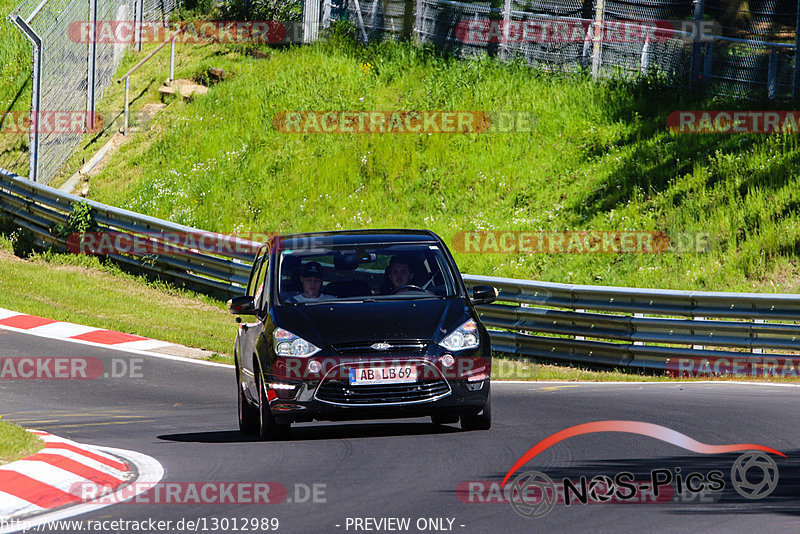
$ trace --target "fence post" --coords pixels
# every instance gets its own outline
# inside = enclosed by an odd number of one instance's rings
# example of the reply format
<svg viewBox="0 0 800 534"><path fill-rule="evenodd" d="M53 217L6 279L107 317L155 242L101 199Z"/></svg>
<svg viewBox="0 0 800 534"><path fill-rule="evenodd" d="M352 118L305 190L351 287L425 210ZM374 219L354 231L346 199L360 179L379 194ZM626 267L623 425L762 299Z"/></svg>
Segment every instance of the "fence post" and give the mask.
<svg viewBox="0 0 800 534"><path fill-rule="evenodd" d="M590 60L594 38L593 23L590 23L588 26L587 32L584 38L584 42L582 54L581 63L582 67L584 68L588 65Z"/></svg>
<svg viewBox="0 0 800 534"><path fill-rule="evenodd" d="M705 0L695 0L694 25L692 33L693 43L691 75L690 80L690 87L696 81L700 81L701 77L700 71L701 53L701 43L699 37L699 28L704 16L704 8Z"/></svg>
<svg viewBox="0 0 800 534"><path fill-rule="evenodd" d="M123 135L128 136L129 114L129 92L130 76L125 78L125 95L124 118L124 126Z"/></svg>
<svg viewBox="0 0 800 534"><path fill-rule="evenodd" d="M509 35L512 17L512 0L505 0L504 4L503 15L502 45L501 58L506 60L510 57L509 46Z"/></svg>
<svg viewBox="0 0 800 534"><path fill-rule="evenodd" d="M174 79L175 52L175 37L173 37L171 41L170 50L170 61L169 82L170 87Z"/></svg>
<svg viewBox="0 0 800 534"><path fill-rule="evenodd" d="M144 0L137 0L136 6L135 29L135 35L136 51L142 51L142 44L143 18Z"/></svg>
<svg viewBox="0 0 800 534"><path fill-rule="evenodd" d="M708 42L705 48L705 52L703 72L703 77L704 83L710 83L712 79L713 69L713 42Z"/></svg>
<svg viewBox="0 0 800 534"><path fill-rule="evenodd" d="M319 0L305 0L304 4L303 19L303 43L310 43L316 40L318 36L318 29L320 18L320 4Z"/></svg>
<svg viewBox="0 0 800 534"><path fill-rule="evenodd" d="M95 125L96 93L95 94L96 82L96 55L97 21L97 0L89 0L89 29L90 41L88 51L87 90L87 123L86 125L89 130L93 130Z"/></svg>
<svg viewBox="0 0 800 534"><path fill-rule="evenodd" d="M424 0L416 0L415 11L415 16L414 29L413 33L415 42L419 43L423 41L422 37L422 33L424 17Z"/></svg>
<svg viewBox="0 0 800 534"><path fill-rule="evenodd" d="M649 32L643 45L640 60L640 71L642 75L646 75L649 69L650 57L650 48L651 44Z"/></svg>
<svg viewBox="0 0 800 534"><path fill-rule="evenodd" d="M33 58L32 91L31 99L34 124L31 136L29 151L30 162L29 179L34 182L38 182L40 138L39 140L40 129L38 125L40 117L40 113L42 85L42 41L39 35L29 26L28 22L24 20L17 15L11 15L10 20L15 23L32 43L33 47Z"/></svg>
<svg viewBox="0 0 800 534"><path fill-rule="evenodd" d="M604 12L605 8L604 4L604 0L596 0L596 5L593 38L592 74L593 79L597 79L600 73L600 68L602 60L602 42L604 38Z"/></svg>
<svg viewBox="0 0 800 534"><path fill-rule="evenodd" d="M798 0L796 11L795 41L794 68L792 90L792 95L794 99L800 96L800 72L800 0Z"/></svg>
<svg viewBox="0 0 800 534"><path fill-rule="evenodd" d="M767 89L767 93L769 100L774 100L776 96L777 86L777 59L778 61L777 50L771 47L769 55Z"/></svg>

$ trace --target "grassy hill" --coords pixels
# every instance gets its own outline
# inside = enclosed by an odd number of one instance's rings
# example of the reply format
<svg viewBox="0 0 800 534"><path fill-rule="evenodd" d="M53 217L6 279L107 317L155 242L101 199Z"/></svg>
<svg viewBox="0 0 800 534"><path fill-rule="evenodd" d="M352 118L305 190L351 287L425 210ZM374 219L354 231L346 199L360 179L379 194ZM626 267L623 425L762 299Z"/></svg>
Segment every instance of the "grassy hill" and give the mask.
<svg viewBox="0 0 800 534"><path fill-rule="evenodd" d="M766 103L721 101L688 96L644 82L630 85L537 71L518 63L502 64L489 60L451 60L412 45L387 43L363 49L338 39L331 42L267 52L268 58L258 58L241 48L216 45L179 45L177 76L202 80L209 67L224 68L231 76L189 103L174 101L142 132L136 134L91 183L91 198L178 222L220 232L290 232L344 228L423 227L436 231L449 243L458 232L484 229L529 231L618 230L663 231L670 235L708 233L710 246L704 253L620 254L455 254L463 272L564 282L649 287L792 292L800 286L797 255L800 250L799 187L800 148L795 135L681 135L668 132L665 119L671 111L689 109L764 109ZM364 134L296 135L276 132L272 125L274 115L285 110L454 110L527 111L537 116L533 132L513 134ZM167 54L160 54L133 79L134 111L157 98L156 88L166 73ZM108 89L100 109L119 109L121 87ZM120 73L140 57L131 55L120 68Z"/></svg>

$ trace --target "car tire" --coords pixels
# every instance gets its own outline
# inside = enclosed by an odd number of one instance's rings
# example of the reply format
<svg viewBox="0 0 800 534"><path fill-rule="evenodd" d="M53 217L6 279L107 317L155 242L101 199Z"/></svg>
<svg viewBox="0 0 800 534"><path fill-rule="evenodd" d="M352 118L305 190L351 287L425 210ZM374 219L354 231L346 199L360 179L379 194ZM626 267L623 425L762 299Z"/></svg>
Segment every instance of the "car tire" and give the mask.
<svg viewBox="0 0 800 534"><path fill-rule="evenodd" d="M433 424L441 425L450 424L454 424L459 422L459 417L456 413L452 415L432 415L431 420Z"/></svg>
<svg viewBox="0 0 800 534"><path fill-rule="evenodd" d="M241 433L248 435L253 435L258 433L259 429L259 411L251 405L245 397L242 387L238 365L237 363L236 373L237 385L238 415L239 429Z"/></svg>
<svg viewBox="0 0 800 534"><path fill-rule="evenodd" d="M476 414L461 414L461 427L463 431L482 430L487 430L491 428L491 395L489 395L482 411Z"/></svg>
<svg viewBox="0 0 800 534"><path fill-rule="evenodd" d="M277 424L271 412L264 385L262 382L260 369L256 368L255 371L259 395L259 434L262 440L277 440L287 438L290 432L290 424Z"/></svg>

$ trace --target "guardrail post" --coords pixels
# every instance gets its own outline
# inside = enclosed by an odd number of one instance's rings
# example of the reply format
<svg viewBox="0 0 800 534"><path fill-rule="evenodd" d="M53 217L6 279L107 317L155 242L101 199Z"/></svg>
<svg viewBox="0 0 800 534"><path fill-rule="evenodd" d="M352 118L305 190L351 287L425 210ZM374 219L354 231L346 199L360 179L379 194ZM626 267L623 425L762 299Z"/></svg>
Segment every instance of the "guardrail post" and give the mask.
<svg viewBox="0 0 800 534"><path fill-rule="evenodd" d="M691 347L695 350L704 350L704 346L700 345L694 345ZM692 320L695 321L701 321L705 320L705 317L693 317ZM694 330L692 330L691 333L694 334Z"/></svg>
<svg viewBox="0 0 800 534"><path fill-rule="evenodd" d="M756 354L763 354L764 350L761 348L752 348L751 346L751 353ZM763 324L767 321L763 319L754 319L754 323L759 324ZM751 333L751 343L754 336L755 335Z"/></svg>
<svg viewBox="0 0 800 534"><path fill-rule="evenodd" d="M578 335L574 336L575 341L576 340L582 341L585 340L585 336L579 336ZM574 311L577 313L584 313L585 311L585 309L575 309ZM574 322L573 325L574 327Z"/></svg>
<svg viewBox="0 0 800 534"><path fill-rule="evenodd" d="M639 313L635 313L634 312L633 317L637 318L641 318L645 317L645 314ZM642 346L646 343L639 341L635 341L634 340L633 345L638 346Z"/></svg>

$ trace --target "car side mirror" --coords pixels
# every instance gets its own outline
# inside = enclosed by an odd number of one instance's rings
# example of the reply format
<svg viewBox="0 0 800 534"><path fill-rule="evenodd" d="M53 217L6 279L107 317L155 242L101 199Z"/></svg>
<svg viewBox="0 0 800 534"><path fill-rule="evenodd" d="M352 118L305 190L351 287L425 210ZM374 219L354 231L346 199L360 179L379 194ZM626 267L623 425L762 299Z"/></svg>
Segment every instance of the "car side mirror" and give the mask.
<svg viewBox="0 0 800 534"><path fill-rule="evenodd" d="M231 314L238 315L256 315L256 311L253 297L248 295L235 297L227 301L228 310Z"/></svg>
<svg viewBox="0 0 800 534"><path fill-rule="evenodd" d="M471 301L473 305L486 304L492 303L496 300L498 293L497 289L491 286L479 285L473 287L473 291Z"/></svg>

